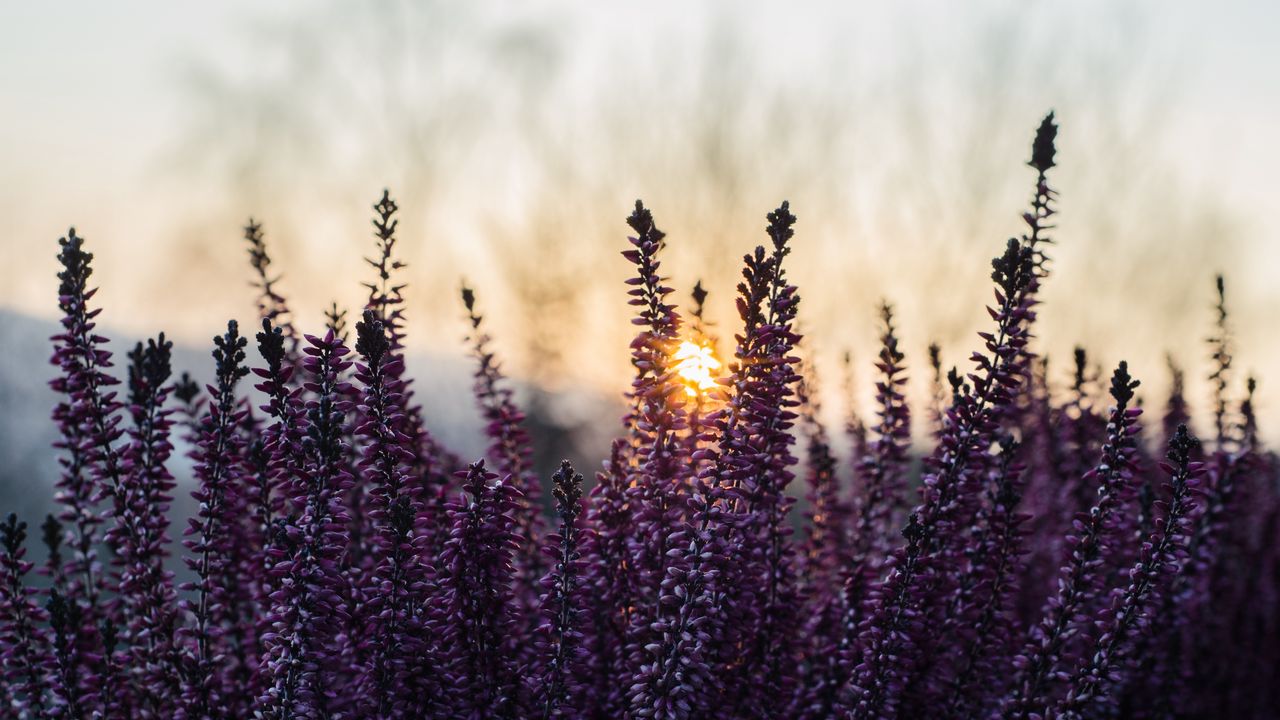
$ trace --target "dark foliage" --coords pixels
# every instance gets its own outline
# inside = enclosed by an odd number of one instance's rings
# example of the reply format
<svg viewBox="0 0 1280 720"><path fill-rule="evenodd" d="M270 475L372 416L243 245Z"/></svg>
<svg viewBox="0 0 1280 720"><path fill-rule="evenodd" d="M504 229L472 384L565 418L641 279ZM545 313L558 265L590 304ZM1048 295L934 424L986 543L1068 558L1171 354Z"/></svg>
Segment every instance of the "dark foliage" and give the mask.
<svg viewBox="0 0 1280 720"><path fill-rule="evenodd" d="M1218 277L1212 340L1213 438L1203 449L1191 434L1183 373L1170 361L1175 380L1162 423L1145 438L1136 380L1121 361L1105 386L1082 348L1064 392L1034 347L1040 284L1048 279L1057 126L1051 113L1037 131L1029 164L1037 174L1023 236L1007 241L990 266L994 301L968 371L944 368L941 348L930 346L929 440L913 447L905 352L889 304L881 306L873 412L844 421L854 457L843 463L825 426L816 372L800 365L799 292L787 276L797 220L786 202L766 216L766 243L744 256L732 356L715 376L691 382L685 344L704 354L717 345L703 314L708 295L699 283L685 324L660 269L666 237L639 201L630 217L628 301L635 311L628 414L592 489L567 461L549 480L555 515L547 514L523 413L469 289L463 289L487 457L465 465L431 436L404 372L404 285L397 282L397 205L386 192L374 207L375 272L349 348L346 312L332 305L320 337L295 332L258 224L245 228L261 323L254 366L235 320L215 339L213 381L203 389L185 372L175 378L165 335L133 348L120 394L105 339L96 333L90 255L74 230L59 242L61 332L53 338L62 513L41 527L50 560L37 571L25 557L26 525L11 515L0 526L0 698L5 718L623 718L669 720L704 718L1269 718L1280 699L1280 462L1260 441L1252 377L1236 396L1225 285ZM193 581L177 587L168 569L174 412L194 461L198 509L181 542ZM256 408L239 381L255 376Z"/></svg>

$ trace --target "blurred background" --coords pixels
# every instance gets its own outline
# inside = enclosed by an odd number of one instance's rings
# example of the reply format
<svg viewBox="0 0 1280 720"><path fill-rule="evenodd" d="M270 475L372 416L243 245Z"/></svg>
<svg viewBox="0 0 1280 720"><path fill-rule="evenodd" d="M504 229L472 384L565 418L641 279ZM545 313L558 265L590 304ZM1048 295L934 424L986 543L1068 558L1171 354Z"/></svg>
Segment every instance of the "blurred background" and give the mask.
<svg viewBox="0 0 1280 720"><path fill-rule="evenodd" d="M1214 272L1225 273L1237 345L1237 393L1247 371L1257 371L1264 434L1279 438L1280 337L1270 331L1277 268L1280 87L1274 80L1280 7L1270 3L1029 2L645 3L640 7L564 2L224 2L6 3L0 6L0 398L0 489L52 477L48 344L56 312L56 239L74 224L94 253L103 328L125 340L165 330L181 344L180 365L207 378L209 340L231 317L253 321L254 301L240 228L250 215L262 222L285 291L304 328L315 331L329 302L360 308L371 246L370 208L386 186L399 201L413 364L428 411L463 451L475 451L458 288L463 278L475 287L499 351L533 407L547 457L564 451L595 467L629 377L624 217L642 197L669 238L664 264L682 304L698 279L711 291L709 315L730 351L740 255L764 241L765 213L787 198L800 219L790 275L802 290L802 330L828 391L840 389L837 358L849 350L863 382L852 402L868 413L878 300L894 303L917 397L926 390L925 346L940 342L945 364L965 364L989 298L989 259L1016 233L1035 178L1025 163L1036 124L1052 108L1059 119L1060 226L1038 334L1056 381L1069 380L1071 347L1084 344L1103 368L1129 359L1149 405L1163 407L1167 351L1188 370L1192 403L1205 409Z"/></svg>

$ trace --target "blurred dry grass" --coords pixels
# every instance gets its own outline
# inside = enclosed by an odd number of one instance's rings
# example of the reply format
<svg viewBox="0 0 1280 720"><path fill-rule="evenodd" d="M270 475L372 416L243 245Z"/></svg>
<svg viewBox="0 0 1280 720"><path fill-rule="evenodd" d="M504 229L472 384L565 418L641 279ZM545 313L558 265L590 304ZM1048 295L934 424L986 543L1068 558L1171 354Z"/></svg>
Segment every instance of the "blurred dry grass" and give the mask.
<svg viewBox="0 0 1280 720"><path fill-rule="evenodd" d="M975 3L959 11L928 2L897 13L867 8L797 12L774 4L712 4L694 13L664 5L646 13L609 13L553 3L534 8L439 3L317 4L248 27L233 65L219 58L188 57L174 80L181 98L180 142L166 151L157 172L167 190L151 205L121 210L122 226L141 213L159 215L164 237L137 239L121 228L84 229L100 255L100 275L112 320L139 332L160 326L200 341L228 315L246 316L251 307L236 225L250 213L263 220L293 303L312 324L329 301L360 303L369 205L385 184L402 204L413 342L436 351L459 348L458 282L464 275L477 287L513 370L551 388L570 383L620 389L627 359L621 220L634 197L644 197L670 238L665 267L683 296L698 278L712 291L710 315L728 339L739 257L763 238L763 213L787 197L801 218L792 276L802 287L802 322L821 369L834 376L834 358L847 347L866 362L873 353L873 306L882 296L895 303L917 386L923 386L923 348L937 339L949 364L965 358L986 299L987 260L1018 224L1032 179L1021 163L1039 115L1052 106L1063 122L1058 180L1062 212L1054 275L1045 292L1045 348L1065 361L1073 344L1086 343L1104 365L1128 357L1152 401L1158 401L1167 349L1200 375L1213 271L1224 270L1231 281L1246 366L1280 377L1280 349L1259 331L1273 293L1251 273L1234 274L1259 244L1221 194L1184 174L1169 120L1188 69L1162 31L1160 10L1134 4L1095 4L1080 13L1037 4Z"/></svg>

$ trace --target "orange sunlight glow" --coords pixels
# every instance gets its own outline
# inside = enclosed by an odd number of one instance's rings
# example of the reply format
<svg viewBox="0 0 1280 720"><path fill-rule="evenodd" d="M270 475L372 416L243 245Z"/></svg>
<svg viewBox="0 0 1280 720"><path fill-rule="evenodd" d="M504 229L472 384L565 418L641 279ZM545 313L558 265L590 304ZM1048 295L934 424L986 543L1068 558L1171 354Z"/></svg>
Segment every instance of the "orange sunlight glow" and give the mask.
<svg viewBox="0 0 1280 720"><path fill-rule="evenodd" d="M709 392L718 386L714 373L722 364L714 355L712 348L686 340L681 343L673 356L676 361L676 371L685 383L687 394L691 397L696 397L701 393Z"/></svg>

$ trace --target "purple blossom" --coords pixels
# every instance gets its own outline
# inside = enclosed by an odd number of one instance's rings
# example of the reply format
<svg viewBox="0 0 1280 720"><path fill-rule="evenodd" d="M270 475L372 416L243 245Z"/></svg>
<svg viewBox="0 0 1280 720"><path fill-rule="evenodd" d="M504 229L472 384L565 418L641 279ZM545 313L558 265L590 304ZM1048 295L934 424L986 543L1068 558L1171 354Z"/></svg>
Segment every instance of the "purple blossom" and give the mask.
<svg viewBox="0 0 1280 720"><path fill-rule="evenodd" d="M672 540L684 511L680 490L685 486L680 458L681 434L687 427L683 386L676 378L673 356L678 340L679 316L666 299L671 291L659 274L658 254L666 235L656 227L651 212L639 200L627 221L636 235L628 239L633 247L622 255L635 266L635 276L627 279L629 304L637 309L637 316L631 321L641 329L630 345L635 376L629 397L633 409L623 423L629 437L621 480L631 509L627 553L633 569L630 577L633 602L625 649L627 665L636 673L646 661L645 645L650 645L652 625L659 607L658 600L671 558Z"/></svg>
<svg viewBox="0 0 1280 720"><path fill-rule="evenodd" d="M553 478L559 525L558 532L547 536L546 554L556 561L542 582L544 590L541 600L542 623L535 634L540 672L536 672L533 710L544 719L580 717L585 709L581 705L586 688L581 672L586 651L583 629L587 614L587 600L582 582L583 565L580 550L582 529L580 523L583 477L565 460Z"/></svg>
<svg viewBox="0 0 1280 720"><path fill-rule="evenodd" d="M86 690L91 687L93 678L89 673L79 637L85 628L85 610L77 603L53 589L46 605L51 635L51 667L53 679L49 713L53 717L74 720L83 720L89 717L88 701L85 697Z"/></svg>
<svg viewBox="0 0 1280 720"><path fill-rule="evenodd" d="M624 650L633 608L633 569L630 565L629 544L631 514L625 490L626 473L623 467L624 439L615 440L605 470L596 474L596 483L589 493L584 524L593 531L584 538L583 551L585 566L583 583L589 590L592 623L586 640L591 652L586 661L586 673L591 676L591 694L593 705L605 715L623 713L626 689L617 680L625 675Z"/></svg>
<svg viewBox="0 0 1280 720"><path fill-rule="evenodd" d="M1105 573L1104 561L1117 544L1129 539L1116 534L1117 521L1115 515L1124 511L1123 502L1133 489L1136 424L1142 409L1129 407L1139 382L1129 377L1127 363L1121 362L1111 380L1111 394L1115 402L1110 412L1106 439L1099 462L1084 478L1084 482L1096 488L1096 501L1088 512L1076 516L1074 534L1067 536L1068 561L1058 573L1057 590L1044 609L1040 623L1031 630L1028 644L1018 659L1019 670L1013 682L1013 691L1004 710L1004 717L1028 717L1045 693L1049 681L1057 675L1062 664L1074 660L1075 656L1067 652L1067 644L1074 638L1092 638L1089 599L1105 595L1109 579Z"/></svg>
<svg viewBox="0 0 1280 720"><path fill-rule="evenodd" d="M268 252L261 224L250 218L243 230L251 267L254 272L253 286L258 290L257 305L259 317L273 326L280 328L288 344L288 355L291 365L296 364L300 340L292 322L290 309L287 300L281 293L278 286L281 277L273 272L271 258Z"/></svg>
<svg viewBox="0 0 1280 720"><path fill-rule="evenodd" d="M952 382L958 399L948 411L947 427L923 479L923 501L911 515L903 534L909 541L886 561L888 577L873 595L872 610L858 631L863 638L860 664L855 669L850 702L854 719L893 717L902 693L914 672L912 659L925 639L923 618L947 577L941 575L938 560L959 549L956 526L963 526L967 517L982 453L990 442L998 419L1012 403L1013 391L1022 384L1026 365L1024 349L1028 339L1028 325L1034 317L1032 291L1036 284L1032 248L1010 239L1004 254L992 261L998 307L989 311L997 326L995 333L980 333L989 355L973 354L979 370L969 376L973 389L964 389L965 384L953 371Z"/></svg>
<svg viewBox="0 0 1280 720"><path fill-rule="evenodd" d="M1163 420L1170 460L1157 468L1141 426L1137 385L1122 362L1105 389L1090 354L1080 347L1062 380L1034 343L1040 284L1047 276L1056 197L1045 176L1057 163L1053 114L1041 122L1028 164L1038 173L1025 228L992 263L995 299L970 371L944 370L940 348L929 347L928 433L912 445L904 350L890 308L882 306L873 416L860 418L846 352L848 463L824 429L815 369L823 360L796 332L799 291L786 274L795 219L786 203L767 216L769 242L745 256L731 362L713 390L679 376L682 342L716 349L708 293L699 281L682 320L660 266L665 237L640 202L630 217L628 301L635 310L631 384L622 429L589 490L568 461L544 469L495 352L470 290L464 290L487 457L466 467L432 437L405 372L405 318L396 204L385 191L374 209L374 273L348 358L346 314L335 302L324 312L324 337L303 336L282 294L258 224L245 229L261 321L256 368L234 321L215 342L213 381L206 387L173 372L166 336L134 345L120 391L91 306L90 256L74 232L59 243L61 332L54 338L61 511L41 528L48 555L34 580L25 553L26 526L12 516L0 525L0 713L14 718L622 718L626 719L915 718L1271 717L1280 698L1280 461L1258 424L1255 379L1237 386L1223 281L1218 282L1212 370L1214 441L1204 459L1186 427L1190 389L1178 370ZM179 553L194 581L176 588L169 569L174 423L193 450L197 508ZM556 515L541 506L541 471L551 474ZM796 509L792 485L800 473L808 503ZM252 400L239 383L251 371L257 377Z"/></svg>
<svg viewBox="0 0 1280 720"><path fill-rule="evenodd" d="M451 522L449 535L438 561L435 581L440 595L432 600L432 628L437 635L436 669L442 702L457 718L523 718L513 638L512 551L517 538L513 518L520 490L508 480L486 470L483 461L477 461L461 476L464 494L447 506Z"/></svg>
<svg viewBox="0 0 1280 720"><path fill-rule="evenodd" d="M111 387L119 383L106 371L112 366L111 353L103 347L107 339L95 332L97 316L102 310L88 307L97 290L88 286L93 255L83 249L83 240L72 228L60 241L59 304L62 314L63 332L53 337L55 349L52 361L61 370L50 386L64 397L52 414L63 435L56 445L65 454L59 460L63 470L57 499L66 507L61 517L72 533L70 547L74 553L66 572L72 582L67 589L75 602L84 602L90 622L97 619L99 597L105 586L96 551L98 528L102 523L97 507L102 500L114 495L118 514L121 497L117 492L121 477L120 458L114 444L123 432L118 428L120 403Z"/></svg>
<svg viewBox="0 0 1280 720"><path fill-rule="evenodd" d="M49 681L46 675L46 638L42 626L45 614L32 599L37 589L24 586L24 578L32 568L32 563L24 560L25 552L26 523L18 521L11 513L0 526L0 606L0 671L4 681L6 705L19 720L45 717L49 710Z"/></svg>
<svg viewBox="0 0 1280 720"><path fill-rule="evenodd" d="M397 400L389 386L388 376L393 374L401 361L392 352L383 323L369 310L358 324L356 349L362 360L355 373L362 386L362 396L358 410L364 419L357 431L366 441L360 470L368 479L372 507L369 519L373 524L375 555L380 558L367 582L360 632L367 639L370 657L363 672L368 705L380 717L391 718L411 715L411 698L406 692L411 631L414 584L421 574L412 543L413 522L421 504L413 487L409 485L408 468L415 458L405 447L410 439L399 430L402 424Z"/></svg>
<svg viewBox="0 0 1280 720"><path fill-rule="evenodd" d="M1117 704L1110 686L1124 675L1128 654L1137 638L1148 632L1154 619L1152 610L1160 593L1168 591L1170 582L1180 571L1186 556L1190 513L1195 505L1193 494L1205 469L1202 463L1191 461L1191 453L1198 443L1183 426L1179 429L1170 445L1168 463L1161 465L1169 475L1170 498L1157 534L1142 544L1138 560L1129 572L1129 585L1116 591L1112 605L1095 622L1101 631L1091 652L1087 653L1071 675L1066 696L1045 710L1055 717L1080 718L1104 712Z"/></svg>
<svg viewBox="0 0 1280 720"><path fill-rule="evenodd" d="M848 559L849 511L840 495L837 461L833 453L827 432L820 419L821 407L817 398L816 381L811 373L803 377L796 387L806 445L805 468L806 499L807 503L804 541L801 552L803 583L813 589L813 600L825 599L824 591Z"/></svg>
<svg viewBox="0 0 1280 720"><path fill-rule="evenodd" d="M489 336L482 328L483 317L476 311L474 290L464 286L461 292L471 330L472 355L477 364L474 374L474 394L485 424L484 432L489 441L487 456L498 474L517 484L521 492L515 520L521 537L516 557L516 582L515 595L520 617L527 618L526 625L536 625L541 582L546 570L546 563L540 552L543 529L541 484L531 465L532 448L524 425L525 417L514 401L514 393L506 384L498 359L492 349ZM527 639L534 627L524 627L516 629Z"/></svg>
<svg viewBox="0 0 1280 720"><path fill-rule="evenodd" d="M323 718L338 700L333 681L334 631L347 623L341 594L344 584L337 569L346 541L346 515L341 499L351 480L343 462L342 420L347 407L340 375L351 363L344 359L349 352L331 332L322 338L307 335L302 364L306 378L302 386L309 396L305 408L305 433L297 450L301 465L291 467L284 489L292 501L289 505L297 514L280 521L270 550L272 583L267 630L261 638L264 648L261 671L269 678L255 704L255 713L268 718Z"/></svg>
<svg viewBox="0 0 1280 720"><path fill-rule="evenodd" d="M118 586L123 611L127 661L123 670L132 675L130 687L137 691L135 712L144 717L162 717L173 712L181 689L177 680L180 664L175 643L177 623L176 600L171 574L165 567L168 551L168 515L175 481L166 466L173 449L170 439L172 410L164 408L174 386L169 384L171 343L162 334L155 340L138 344L130 355L128 411L132 420L124 461L127 472L116 526L110 531L120 568ZM112 656L104 646L104 659L109 661ZM113 635L120 629L111 623Z"/></svg>
<svg viewBox="0 0 1280 720"><path fill-rule="evenodd" d="M1004 685L998 669L1007 665L1012 649L1012 638L1017 624L1012 602L1023 568L1024 523L1028 517L1017 510L1021 498L1024 468L1015 461L1019 445L1011 435L1000 439L999 457L992 471L983 513L982 524L970 562L977 566L972 585L969 589L967 612L957 634L963 648L952 662L955 674L950 679L940 707L945 717L970 717L991 704Z"/></svg>
<svg viewBox="0 0 1280 720"><path fill-rule="evenodd" d="M227 692L226 662L245 664L243 629L237 610L243 591L235 561L238 537L235 530L241 516L240 494L242 441L235 430L245 412L236 401L236 384L250 372L243 366L247 341L240 333L235 320L228 322L226 334L214 338L215 384L207 388L210 398L208 413L202 420L198 445L192 454L199 486L192 496L201 504L197 517L190 519L184 544L191 553L186 562L197 579L182 589L196 594L194 600L183 600L183 609L194 617L195 625L184 632L188 645L184 659L181 718L201 718L221 716L239 700Z"/></svg>

